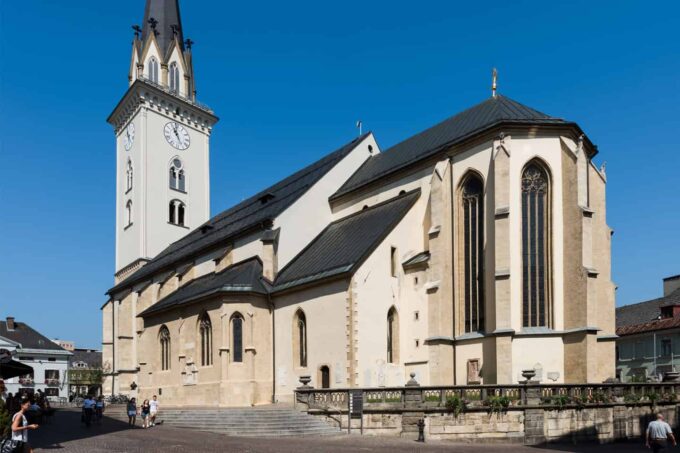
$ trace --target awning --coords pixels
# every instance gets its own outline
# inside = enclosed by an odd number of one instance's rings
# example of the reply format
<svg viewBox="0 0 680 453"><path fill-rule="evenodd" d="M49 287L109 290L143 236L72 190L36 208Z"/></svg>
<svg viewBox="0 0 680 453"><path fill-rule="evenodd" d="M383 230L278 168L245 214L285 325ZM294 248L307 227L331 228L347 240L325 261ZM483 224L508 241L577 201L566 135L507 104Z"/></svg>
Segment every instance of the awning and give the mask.
<svg viewBox="0 0 680 453"><path fill-rule="evenodd" d="M33 368L20 362L11 359L8 363L0 363L0 378L7 379L22 375L33 374Z"/></svg>

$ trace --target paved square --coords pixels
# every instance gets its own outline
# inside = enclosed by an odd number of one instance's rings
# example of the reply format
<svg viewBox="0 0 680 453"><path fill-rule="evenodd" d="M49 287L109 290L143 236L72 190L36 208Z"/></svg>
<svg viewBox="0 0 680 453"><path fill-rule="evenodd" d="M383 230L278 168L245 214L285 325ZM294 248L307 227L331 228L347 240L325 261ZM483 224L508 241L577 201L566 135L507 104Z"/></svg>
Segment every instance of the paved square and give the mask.
<svg viewBox="0 0 680 453"><path fill-rule="evenodd" d="M289 438L257 438L231 437L218 434L161 426L145 430L140 427L129 429L126 423L106 416L101 426L93 425L89 429L80 423L80 411L71 409L59 410L50 423L42 425L39 430L30 432L30 442L36 451L59 450L63 452L81 452L85 453L114 452L216 452L273 453L327 452L331 453L368 452L527 452L557 451L578 452L624 452L647 451L641 443L629 443L600 446L596 445L575 446L571 445L561 445L537 448L514 445L493 444L487 445L459 444L433 441L423 444L397 438L348 436Z"/></svg>

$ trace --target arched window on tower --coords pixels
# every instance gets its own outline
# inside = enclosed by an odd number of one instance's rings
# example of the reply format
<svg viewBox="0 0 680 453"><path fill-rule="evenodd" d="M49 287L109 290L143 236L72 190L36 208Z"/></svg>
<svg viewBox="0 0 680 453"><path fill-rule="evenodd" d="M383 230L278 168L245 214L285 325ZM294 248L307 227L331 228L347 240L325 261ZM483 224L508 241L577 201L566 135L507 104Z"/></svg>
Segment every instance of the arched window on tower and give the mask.
<svg viewBox="0 0 680 453"><path fill-rule="evenodd" d="M169 85L170 91L175 93L179 93L180 89L180 79L179 70L178 66L176 62L172 62L169 66L168 73L169 79Z"/></svg>
<svg viewBox="0 0 680 453"><path fill-rule="evenodd" d="M243 362L243 318L239 313L235 313L231 319L232 341L231 348L232 346L232 361L237 363Z"/></svg>
<svg viewBox="0 0 680 453"><path fill-rule="evenodd" d="M128 159L126 169L126 193L132 190L133 184L133 170L132 163L130 159Z"/></svg>
<svg viewBox="0 0 680 453"><path fill-rule="evenodd" d="M174 190L185 191L185 181L186 179L182 161L176 157L171 163L169 171L169 187Z"/></svg>
<svg viewBox="0 0 680 453"><path fill-rule="evenodd" d="M460 229L463 244L464 274L463 286L464 292L465 332L475 332L484 330L485 301L484 296L484 188L482 180L472 172L464 181L461 191L461 204L462 212Z"/></svg>
<svg viewBox="0 0 680 453"><path fill-rule="evenodd" d="M395 307L393 307L388 311L387 318L387 363L398 363L399 337L398 314Z"/></svg>
<svg viewBox="0 0 680 453"><path fill-rule="evenodd" d="M209 366L213 364L212 353L212 327L210 318L207 313L203 313L200 318L199 323L199 331L201 346L201 366Z"/></svg>
<svg viewBox="0 0 680 453"><path fill-rule="evenodd" d="M302 310L298 310L295 314L294 319L294 327L293 325L294 339L293 346L294 350L293 353L296 358L296 366L301 367L307 367L307 330L306 315Z"/></svg>
<svg viewBox="0 0 680 453"><path fill-rule="evenodd" d="M125 211L125 222L126 228L132 225L133 218L132 215L132 201L128 200L126 204Z"/></svg>
<svg viewBox="0 0 680 453"><path fill-rule="evenodd" d="M159 83L158 73L158 69L159 67L158 62L155 57L151 57L148 61L147 66L147 72L148 78L151 82L158 83Z"/></svg>
<svg viewBox="0 0 680 453"><path fill-rule="evenodd" d="M546 167L538 161L533 161L526 166L522 174L521 186L522 192L522 275L523 327L536 327L541 326L552 327L552 280L551 257L551 208L550 178Z"/></svg>
<svg viewBox="0 0 680 453"><path fill-rule="evenodd" d="M181 226L185 226L185 204L177 199L170 201L168 208L168 222L175 225Z"/></svg>
<svg viewBox="0 0 680 453"><path fill-rule="evenodd" d="M159 333L159 337L161 356L161 370L169 370L171 365L171 346L170 333L167 327L164 324L160 329Z"/></svg>

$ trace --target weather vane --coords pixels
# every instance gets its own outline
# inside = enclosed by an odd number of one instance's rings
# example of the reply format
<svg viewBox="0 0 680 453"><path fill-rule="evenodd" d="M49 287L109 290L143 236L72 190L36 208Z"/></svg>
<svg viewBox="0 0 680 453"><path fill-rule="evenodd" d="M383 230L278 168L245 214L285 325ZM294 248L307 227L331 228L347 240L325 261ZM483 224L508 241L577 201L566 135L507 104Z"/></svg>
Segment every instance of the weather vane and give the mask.
<svg viewBox="0 0 680 453"><path fill-rule="evenodd" d="M492 97L496 97L497 85L497 69L495 68L493 68L492 73Z"/></svg>

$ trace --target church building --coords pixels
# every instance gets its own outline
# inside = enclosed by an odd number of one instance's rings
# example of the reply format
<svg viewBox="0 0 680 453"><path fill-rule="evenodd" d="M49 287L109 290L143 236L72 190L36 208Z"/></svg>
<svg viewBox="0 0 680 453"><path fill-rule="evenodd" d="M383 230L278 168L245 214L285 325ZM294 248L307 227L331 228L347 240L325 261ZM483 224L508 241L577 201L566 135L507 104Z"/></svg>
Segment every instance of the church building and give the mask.
<svg viewBox="0 0 680 453"><path fill-rule="evenodd" d="M214 112L196 99L191 40L185 38L177 0L147 0L143 27L135 27L127 91L108 119L116 135L116 247L115 282L102 309L103 327L104 394L127 394L145 398L157 393L165 405L242 406L291 401L301 378L310 377L312 386L327 388L403 386L413 371L420 385L512 384L522 380L522 370L533 369L541 383L599 383L615 375L615 300L610 261L612 231L606 220L606 173L592 162L598 151L577 123L551 116L496 93L495 82L491 97L383 151L371 132L319 151L318 160L218 215L210 216L210 135L218 120Z"/></svg>

